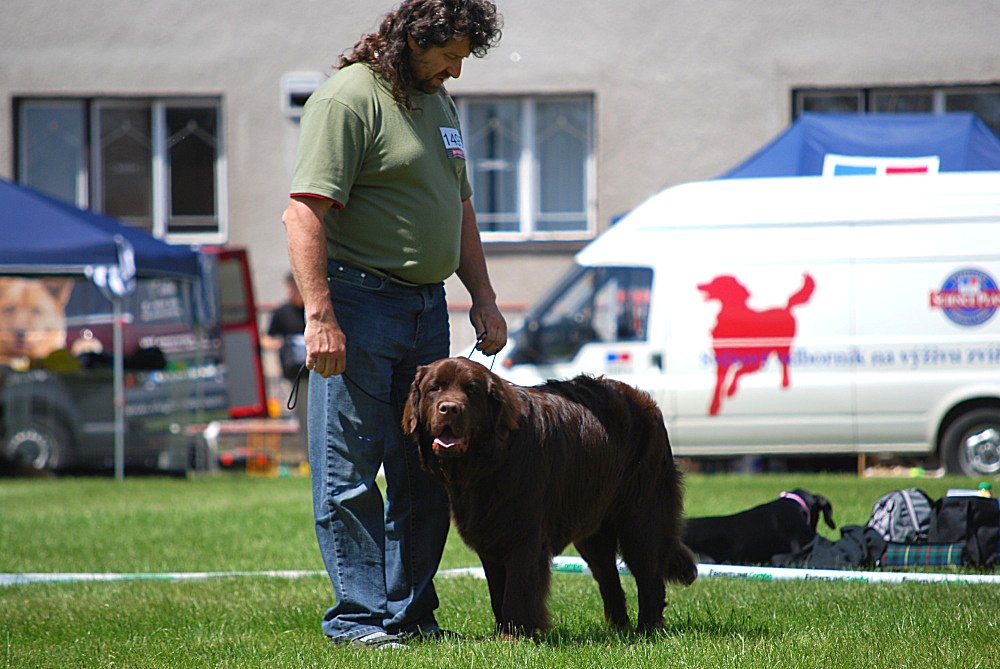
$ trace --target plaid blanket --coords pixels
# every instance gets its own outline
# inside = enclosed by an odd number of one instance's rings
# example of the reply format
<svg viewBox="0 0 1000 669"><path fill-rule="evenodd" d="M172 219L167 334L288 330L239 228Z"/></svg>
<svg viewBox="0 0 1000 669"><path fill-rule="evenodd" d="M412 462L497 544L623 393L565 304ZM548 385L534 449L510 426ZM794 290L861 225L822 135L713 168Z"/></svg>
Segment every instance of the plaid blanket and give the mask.
<svg viewBox="0 0 1000 669"><path fill-rule="evenodd" d="M886 549L878 565L882 567L962 565L965 543L931 543L914 544L887 542Z"/></svg>

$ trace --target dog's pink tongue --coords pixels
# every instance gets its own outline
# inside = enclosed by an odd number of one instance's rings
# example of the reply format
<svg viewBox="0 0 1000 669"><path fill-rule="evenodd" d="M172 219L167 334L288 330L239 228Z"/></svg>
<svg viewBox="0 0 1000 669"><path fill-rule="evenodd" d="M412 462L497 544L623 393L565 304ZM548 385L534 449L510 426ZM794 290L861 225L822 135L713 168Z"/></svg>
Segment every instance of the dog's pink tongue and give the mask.
<svg viewBox="0 0 1000 669"><path fill-rule="evenodd" d="M468 449L468 441L464 438L447 435L435 438L432 446L434 453L441 457L459 457L464 455Z"/></svg>
<svg viewBox="0 0 1000 669"><path fill-rule="evenodd" d="M443 439L440 437L434 439L434 446L440 447L444 449L448 449L454 446L460 439Z"/></svg>

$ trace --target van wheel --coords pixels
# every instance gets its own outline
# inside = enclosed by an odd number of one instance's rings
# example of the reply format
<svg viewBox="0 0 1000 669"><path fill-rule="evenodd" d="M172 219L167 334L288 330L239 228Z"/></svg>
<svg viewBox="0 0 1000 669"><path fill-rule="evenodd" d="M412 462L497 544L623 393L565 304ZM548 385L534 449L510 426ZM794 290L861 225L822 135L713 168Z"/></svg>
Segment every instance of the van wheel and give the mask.
<svg viewBox="0 0 1000 669"><path fill-rule="evenodd" d="M949 473L962 474L972 477L1000 475L1000 411L993 409L977 409L962 415L950 424L944 433L942 441L943 452L946 468Z"/></svg>
<svg viewBox="0 0 1000 669"><path fill-rule="evenodd" d="M4 453L6 458L17 465L38 471L47 470L55 470L65 465L66 454L71 438L68 430L62 423L55 419L43 416L35 416L29 422L8 436L4 444Z"/></svg>

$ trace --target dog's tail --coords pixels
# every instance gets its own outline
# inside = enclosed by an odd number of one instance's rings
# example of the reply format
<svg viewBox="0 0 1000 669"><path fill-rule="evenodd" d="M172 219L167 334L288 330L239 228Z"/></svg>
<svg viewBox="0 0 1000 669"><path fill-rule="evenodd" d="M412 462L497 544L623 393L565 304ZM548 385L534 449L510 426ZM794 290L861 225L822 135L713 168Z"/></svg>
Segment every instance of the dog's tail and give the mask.
<svg viewBox="0 0 1000 669"><path fill-rule="evenodd" d="M661 487L657 498L667 506L660 507L665 513L665 546L667 550L663 576L666 581L687 585L693 583L698 577L697 561L693 551L684 542L683 495L683 474L677 467L672 455L668 453L665 463ZM664 427L664 437L667 437Z"/></svg>
<svg viewBox="0 0 1000 669"><path fill-rule="evenodd" d="M803 285L801 289L790 297L787 302L786 309L790 309L796 306L806 303L810 298L815 288L815 282L811 276L807 273L803 275Z"/></svg>
<svg viewBox="0 0 1000 669"><path fill-rule="evenodd" d="M698 569L695 555L687 545L679 540L674 543L673 549L668 557L665 572L665 580L683 585L690 585L698 578Z"/></svg>

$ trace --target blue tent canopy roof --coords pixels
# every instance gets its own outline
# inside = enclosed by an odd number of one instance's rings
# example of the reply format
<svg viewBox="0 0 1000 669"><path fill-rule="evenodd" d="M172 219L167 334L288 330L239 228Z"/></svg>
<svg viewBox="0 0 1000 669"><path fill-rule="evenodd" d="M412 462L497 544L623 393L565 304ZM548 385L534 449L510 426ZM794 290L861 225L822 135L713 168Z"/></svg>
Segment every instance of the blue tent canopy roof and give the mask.
<svg viewBox="0 0 1000 669"><path fill-rule="evenodd" d="M815 114L805 113L781 134L741 164L725 173L718 178L818 176L823 172L824 157L828 154L895 158L935 156L940 159L939 171L975 171L1000 170L1000 139L973 113L921 114Z"/></svg>
<svg viewBox="0 0 1000 669"><path fill-rule="evenodd" d="M117 239L123 239L132 247L137 277L171 277L195 280L199 275L198 254L189 247L168 245L136 227L124 224L111 217L74 207L29 188L0 179L0 273L32 273L43 274L82 273L88 267L118 266L120 261L120 245Z"/></svg>

